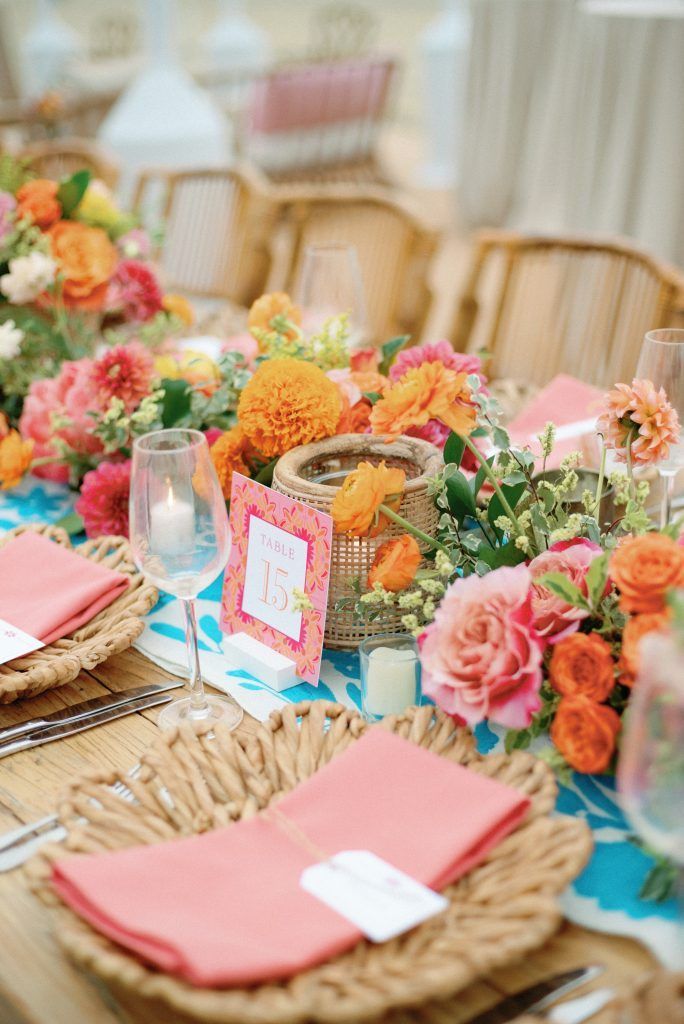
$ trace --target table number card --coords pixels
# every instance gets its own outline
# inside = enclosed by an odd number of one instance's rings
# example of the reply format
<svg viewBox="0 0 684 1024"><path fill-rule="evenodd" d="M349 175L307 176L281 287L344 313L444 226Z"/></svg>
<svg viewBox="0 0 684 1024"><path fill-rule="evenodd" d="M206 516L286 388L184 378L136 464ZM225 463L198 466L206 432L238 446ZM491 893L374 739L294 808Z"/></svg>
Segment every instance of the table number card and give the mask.
<svg viewBox="0 0 684 1024"><path fill-rule="evenodd" d="M332 520L325 514L236 473L232 482L230 519L232 543L230 560L226 569L220 625L224 632L246 634L295 663L297 678L316 685L319 678L330 571ZM294 591L303 592L313 605L310 609L298 611L293 597ZM243 644L244 651L249 652L249 644Z"/></svg>

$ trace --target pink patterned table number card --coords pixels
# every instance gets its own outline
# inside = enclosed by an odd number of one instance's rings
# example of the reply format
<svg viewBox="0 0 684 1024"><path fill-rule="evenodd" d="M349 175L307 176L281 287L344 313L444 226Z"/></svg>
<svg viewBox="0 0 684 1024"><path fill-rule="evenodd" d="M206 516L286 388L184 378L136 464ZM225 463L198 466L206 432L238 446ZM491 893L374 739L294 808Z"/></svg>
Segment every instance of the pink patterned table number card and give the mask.
<svg viewBox="0 0 684 1024"><path fill-rule="evenodd" d="M231 535L231 555L225 574L220 625L227 637L223 646L232 661L280 691L302 680L317 686L322 654L331 558L332 521L328 515L236 473L232 480L230 515ZM305 596L304 603L296 599Z"/></svg>

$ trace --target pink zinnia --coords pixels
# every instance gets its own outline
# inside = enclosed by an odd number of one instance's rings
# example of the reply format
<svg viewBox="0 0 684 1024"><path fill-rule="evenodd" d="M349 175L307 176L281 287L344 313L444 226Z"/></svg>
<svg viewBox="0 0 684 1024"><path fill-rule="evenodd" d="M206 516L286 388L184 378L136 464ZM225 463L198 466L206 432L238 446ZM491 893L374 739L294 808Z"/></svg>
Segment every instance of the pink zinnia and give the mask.
<svg viewBox="0 0 684 1024"><path fill-rule="evenodd" d="M107 310L122 315L126 321L142 322L147 321L162 309L162 293L155 274L148 265L138 260L131 259L120 262L109 284L106 305Z"/></svg>
<svg viewBox="0 0 684 1024"><path fill-rule="evenodd" d="M652 464L668 459L670 445L679 443L680 425L677 413L669 401L663 388L657 389L651 381L634 379L630 385L620 383L604 397L603 410L597 421L596 430L603 435L605 446L614 450L619 461L626 462L630 446L632 462L636 464Z"/></svg>
<svg viewBox="0 0 684 1024"><path fill-rule="evenodd" d="M426 362L441 362L448 368L460 373L476 374L484 385L486 378L482 371L482 361L477 355L460 353L455 351L449 341L442 340L437 342L410 347L399 352L389 374L394 382L404 375L408 370L418 367Z"/></svg>
<svg viewBox="0 0 684 1024"><path fill-rule="evenodd" d="M113 397L119 398L124 404L127 413L132 412L151 391L155 376L154 359L151 353L139 342L135 341L109 349L93 364L91 378L100 403L105 409Z"/></svg>
<svg viewBox="0 0 684 1024"><path fill-rule="evenodd" d="M131 461L117 463L103 462L94 470L89 471L84 477L79 498L74 507L84 521L86 533L89 538L110 535L127 537L129 530L129 499L131 468Z"/></svg>

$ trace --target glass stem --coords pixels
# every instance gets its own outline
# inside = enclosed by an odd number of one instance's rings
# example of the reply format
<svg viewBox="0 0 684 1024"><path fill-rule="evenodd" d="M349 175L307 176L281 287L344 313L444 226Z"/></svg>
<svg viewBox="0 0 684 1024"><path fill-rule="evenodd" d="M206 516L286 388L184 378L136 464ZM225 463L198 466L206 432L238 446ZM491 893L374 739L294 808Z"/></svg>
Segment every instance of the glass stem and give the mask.
<svg viewBox="0 0 684 1024"><path fill-rule="evenodd" d="M672 515L672 508L676 473L661 471L662 490L661 509L661 529L667 526L671 519Z"/></svg>
<svg viewBox="0 0 684 1024"><path fill-rule="evenodd" d="M202 681L199 657L195 603L195 599L183 599L186 623L186 644L188 656L190 695L190 717L204 717L209 709Z"/></svg>

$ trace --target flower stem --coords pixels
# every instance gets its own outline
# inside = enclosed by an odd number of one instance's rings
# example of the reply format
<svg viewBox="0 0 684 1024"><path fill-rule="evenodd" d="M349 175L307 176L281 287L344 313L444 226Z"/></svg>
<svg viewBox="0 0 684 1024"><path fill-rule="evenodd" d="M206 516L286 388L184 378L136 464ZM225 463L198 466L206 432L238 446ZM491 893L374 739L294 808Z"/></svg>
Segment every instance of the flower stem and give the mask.
<svg viewBox="0 0 684 1024"><path fill-rule="evenodd" d="M627 440L626 453L626 457L630 490L630 496L634 501L636 498L636 493L632 457L632 444L634 437L634 431L630 431Z"/></svg>
<svg viewBox="0 0 684 1024"><path fill-rule="evenodd" d="M448 548L440 542L432 538L417 527L385 505L381 504L378 509L391 520L402 527L431 548L437 550L441 550L448 554Z"/></svg>
<svg viewBox="0 0 684 1024"><path fill-rule="evenodd" d="M599 472L599 478L597 484L595 499L595 515L599 515L600 506L605 478L605 473L607 453L605 442L602 437L602 451Z"/></svg>
<svg viewBox="0 0 684 1024"><path fill-rule="evenodd" d="M500 501L505 514L511 522L516 533L521 536L525 534L512 508L504 495L497 479L486 459L482 454L474 443L466 435L463 439L468 448L476 458L482 468L485 475L492 486Z"/></svg>

